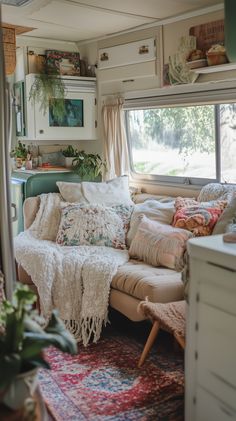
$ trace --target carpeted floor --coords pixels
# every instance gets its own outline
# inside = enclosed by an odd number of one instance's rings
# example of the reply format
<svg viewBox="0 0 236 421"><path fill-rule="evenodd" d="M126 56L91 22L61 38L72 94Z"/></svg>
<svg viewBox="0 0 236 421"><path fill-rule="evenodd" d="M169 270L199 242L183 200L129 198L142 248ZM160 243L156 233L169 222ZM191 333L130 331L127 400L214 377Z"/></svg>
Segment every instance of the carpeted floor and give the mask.
<svg viewBox="0 0 236 421"><path fill-rule="evenodd" d="M169 336L161 334L149 357L141 369L137 369L137 362L143 346L141 336L137 336L136 329L123 331L109 327L104 330L103 336L99 343L90 345L86 348L79 346L78 355L73 357L62 353L52 348L47 351L47 356L53 370L41 370L39 376L40 387L45 401L52 416L58 421L154 421L184 421L184 393L183 352L176 347ZM148 332L144 333L145 339Z"/></svg>

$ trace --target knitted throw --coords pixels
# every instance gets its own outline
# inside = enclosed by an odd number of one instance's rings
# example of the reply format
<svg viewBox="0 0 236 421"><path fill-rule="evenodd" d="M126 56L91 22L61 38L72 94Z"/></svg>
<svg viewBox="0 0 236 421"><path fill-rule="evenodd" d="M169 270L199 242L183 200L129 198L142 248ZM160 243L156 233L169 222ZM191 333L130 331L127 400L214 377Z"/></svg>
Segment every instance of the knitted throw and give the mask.
<svg viewBox="0 0 236 421"><path fill-rule="evenodd" d="M15 239L15 255L17 260L31 277L38 290L42 315L48 320L50 316L52 309L57 308L68 329L72 332L78 341L82 341L85 346L89 343L90 338L93 337L93 341L97 342L100 336L102 327L108 321L108 305L111 281L116 272L118 267L128 261L128 251L102 246L61 246L52 241L38 239L38 233L46 218L45 225L48 225L47 210L51 210L54 199L58 203L58 194L41 195L41 202L39 212L40 218L36 218L30 229L18 235Z"/></svg>

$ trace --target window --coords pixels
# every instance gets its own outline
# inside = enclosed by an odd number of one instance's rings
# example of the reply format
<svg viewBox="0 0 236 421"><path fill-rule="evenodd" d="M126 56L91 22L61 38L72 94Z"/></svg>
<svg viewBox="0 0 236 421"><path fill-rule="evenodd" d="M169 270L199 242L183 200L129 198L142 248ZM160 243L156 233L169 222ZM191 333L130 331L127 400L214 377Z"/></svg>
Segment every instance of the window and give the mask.
<svg viewBox="0 0 236 421"><path fill-rule="evenodd" d="M219 181L230 183L236 183L236 103L232 104L225 104L221 105L219 110L220 118L219 117L220 125L220 146L221 154L220 152L221 174L221 180Z"/></svg>
<svg viewBox="0 0 236 421"><path fill-rule="evenodd" d="M230 183L236 183L236 103L216 105L203 105L164 107L157 107L137 109L127 109L126 114L127 135L129 144L131 167L135 177L154 179L161 181L179 182L190 184L202 184L213 181L218 181Z"/></svg>

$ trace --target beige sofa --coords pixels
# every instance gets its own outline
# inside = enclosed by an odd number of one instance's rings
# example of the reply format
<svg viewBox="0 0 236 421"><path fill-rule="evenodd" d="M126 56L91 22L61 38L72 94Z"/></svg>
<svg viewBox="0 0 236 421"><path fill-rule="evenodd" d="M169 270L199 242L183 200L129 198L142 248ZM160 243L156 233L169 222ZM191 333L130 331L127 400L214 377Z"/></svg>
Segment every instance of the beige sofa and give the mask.
<svg viewBox="0 0 236 421"><path fill-rule="evenodd" d="M118 271L112 280L110 296L110 306L124 315L133 321L141 321L145 317L137 312L137 307L140 301L148 297L150 301L164 303L183 299L183 284L181 278L181 274L173 270L165 268L152 266L136 260L131 260L123 266L120 266ZM39 197L27 198L24 204L24 225L26 230L31 225L36 215L39 205ZM18 277L19 281L28 285L37 292L36 288L32 283L31 278L20 265L18 268ZM140 195L135 199L139 202L150 197L149 195Z"/></svg>

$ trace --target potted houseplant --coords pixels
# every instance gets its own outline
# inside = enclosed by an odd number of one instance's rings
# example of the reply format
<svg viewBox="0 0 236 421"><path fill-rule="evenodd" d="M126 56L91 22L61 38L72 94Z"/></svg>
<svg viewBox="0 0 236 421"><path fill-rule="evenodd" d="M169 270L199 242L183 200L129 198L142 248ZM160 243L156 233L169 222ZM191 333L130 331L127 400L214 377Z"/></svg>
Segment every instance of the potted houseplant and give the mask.
<svg viewBox="0 0 236 421"><path fill-rule="evenodd" d="M78 153L79 153L78 150L71 145L68 145L68 147L66 149L62 150L62 153L65 158L65 165L67 168L71 168L73 164L73 160L77 157Z"/></svg>
<svg viewBox="0 0 236 421"><path fill-rule="evenodd" d="M16 166L17 168L21 168L24 165L27 158L27 156L29 153L29 151L25 144L20 141L18 141L17 145L12 150L10 153L10 157L15 159Z"/></svg>
<svg viewBox="0 0 236 421"><path fill-rule="evenodd" d="M55 66L54 71L48 69L46 58L43 64L42 63L41 73L37 74L31 87L29 94L29 100L33 102L38 102L40 105L40 109L45 115L47 111L49 103L54 117L57 121L63 121L64 117L66 113L65 106L65 85L63 80L60 76L59 71Z"/></svg>
<svg viewBox="0 0 236 421"><path fill-rule="evenodd" d="M106 168L106 164L104 160L101 158L99 154L84 153L86 152L84 151L79 151L76 157L73 161L73 164L72 169L80 178L88 181L96 179L100 180L103 172Z"/></svg>
<svg viewBox="0 0 236 421"><path fill-rule="evenodd" d="M4 299L0 306L0 397L5 404L12 409L17 409L23 406L24 400L34 392L37 384L37 367L51 368L43 355L42 350L51 345L59 349L64 352L75 354L77 351L76 341L66 328L54 310L47 327L43 327L44 320L32 308L37 296L25 285L19 284L15 290L12 303Z"/></svg>

